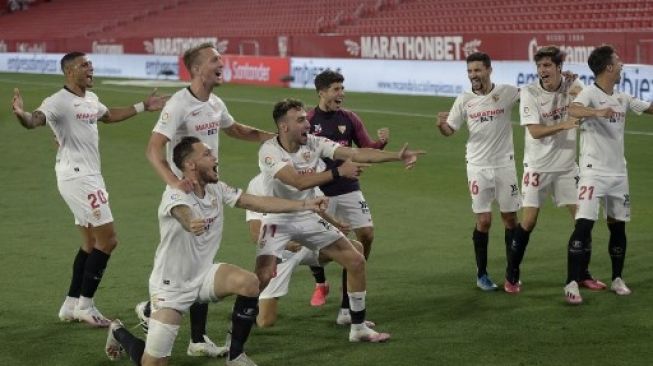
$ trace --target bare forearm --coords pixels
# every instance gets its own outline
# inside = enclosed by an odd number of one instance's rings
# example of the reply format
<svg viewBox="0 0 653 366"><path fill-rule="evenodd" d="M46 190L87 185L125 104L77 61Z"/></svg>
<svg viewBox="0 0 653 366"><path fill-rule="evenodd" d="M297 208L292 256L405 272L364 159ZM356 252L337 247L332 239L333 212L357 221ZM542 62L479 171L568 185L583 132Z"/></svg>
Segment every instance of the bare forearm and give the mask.
<svg viewBox="0 0 653 366"><path fill-rule="evenodd" d="M136 115L138 113L133 105L129 107L124 107L110 108L106 116L103 120L106 123L114 123L123 121Z"/></svg>
<svg viewBox="0 0 653 366"><path fill-rule="evenodd" d="M147 155L148 160L156 172L162 179L167 185L174 186L178 179L174 174L171 169L167 161L161 152L157 152L152 150L153 149L148 148Z"/></svg>
<svg viewBox="0 0 653 366"><path fill-rule="evenodd" d="M401 160L397 152L385 151L375 149L363 148L353 149L355 151L351 157L352 161L360 163L379 163L384 162L397 161Z"/></svg>
<svg viewBox="0 0 653 366"><path fill-rule="evenodd" d="M256 196L247 194L243 194L237 204L238 207L258 212L271 213L278 213L300 211L307 209L305 201L298 201L266 196Z"/></svg>
<svg viewBox="0 0 653 366"><path fill-rule="evenodd" d="M227 135L234 138L247 141L254 142L263 142L275 136L275 134L262 130L246 125L238 123L234 123L231 127L224 130Z"/></svg>
<svg viewBox="0 0 653 366"><path fill-rule="evenodd" d="M528 125L527 127L529 132L534 139L539 139L553 135L565 129L560 124L548 126L542 125Z"/></svg>
<svg viewBox="0 0 653 366"><path fill-rule="evenodd" d="M577 104L571 104L568 111L569 115L575 118L593 117L597 116L597 110L593 108L587 107Z"/></svg>
<svg viewBox="0 0 653 366"><path fill-rule="evenodd" d="M20 113L16 113L17 118L19 122L24 128L29 129L33 129L37 127L41 126L45 124L45 119L44 115L40 112L36 111L31 113L24 111Z"/></svg>

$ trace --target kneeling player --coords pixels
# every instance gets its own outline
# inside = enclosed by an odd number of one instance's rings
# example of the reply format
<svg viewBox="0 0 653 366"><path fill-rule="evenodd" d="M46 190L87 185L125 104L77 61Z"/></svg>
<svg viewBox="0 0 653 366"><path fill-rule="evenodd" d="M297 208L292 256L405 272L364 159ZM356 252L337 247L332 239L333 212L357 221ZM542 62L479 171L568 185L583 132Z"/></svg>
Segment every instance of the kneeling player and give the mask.
<svg viewBox="0 0 653 366"><path fill-rule="evenodd" d="M304 210L318 211L326 206L326 198L295 201L249 195L218 181L217 162L209 148L194 137L185 137L175 148L173 154L174 162L187 178L194 183L194 191L187 193L171 187L166 187L159 210L159 220L161 240L156 253L154 266L149 282L152 311L147 338L145 343L128 332L118 319L111 323L105 350L110 359L118 359L125 350L136 364L149 365L167 365L183 314L196 302L216 302L232 294L237 295L232 314L232 337L226 365L255 365L243 351L244 346L256 317L259 291L259 283L255 275L236 266L224 263L212 263L221 242L223 219L223 204L265 212L290 212Z"/></svg>

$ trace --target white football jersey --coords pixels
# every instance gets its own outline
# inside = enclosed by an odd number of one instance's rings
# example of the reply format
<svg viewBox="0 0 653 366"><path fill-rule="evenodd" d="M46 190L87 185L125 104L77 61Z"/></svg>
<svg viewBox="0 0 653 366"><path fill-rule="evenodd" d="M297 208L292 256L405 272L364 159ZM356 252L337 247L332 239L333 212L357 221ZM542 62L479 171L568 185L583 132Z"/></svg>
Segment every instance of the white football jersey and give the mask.
<svg viewBox="0 0 653 366"><path fill-rule="evenodd" d="M96 94L87 90L84 97L78 96L67 89L63 88L43 101L41 105L37 110L45 115L47 123L54 133L59 146L56 157L55 171L58 181L73 179L82 176L101 174L101 166L99 152L99 138L97 126L98 120L107 113L108 109L99 100Z"/></svg>
<svg viewBox="0 0 653 366"><path fill-rule="evenodd" d="M616 112L613 118L592 117L584 118L580 128L580 152L579 163L581 175L586 176L626 176L627 172L624 151L624 138L625 118L628 109L638 114L648 109L652 103L642 101L615 89L612 95L607 94L595 84L585 88L574 101L586 107L601 109L609 107Z"/></svg>
<svg viewBox="0 0 653 366"><path fill-rule="evenodd" d="M219 129L228 128L234 123L234 119L229 113L223 101L212 93L206 102L198 100L191 92L189 88L184 88L173 95L167 102L155 126L153 131L164 135L170 140L166 147L166 158L172 170L179 177L183 176L175 165L172 158L173 149L184 136L195 136L210 147L214 155L218 158L219 136Z"/></svg>
<svg viewBox="0 0 653 366"><path fill-rule="evenodd" d="M179 289L187 290L201 285L203 275L211 266L219 248L222 236L224 215L223 204L234 207L243 191L218 181L217 184L210 184L205 187L206 192L204 198L199 198L192 192L187 194L177 189L167 186L163 194L158 213L160 233L160 242L156 251L153 269L150 276L150 285L160 288ZM202 235L197 236L185 230L171 213L172 208L183 205L190 208L194 218L203 218L205 223L205 231Z"/></svg>
<svg viewBox="0 0 653 366"><path fill-rule="evenodd" d="M318 173L324 170L325 165L321 158L326 158L333 159L334 151L341 146L336 142L309 134L306 145L301 145L297 152L293 153L289 153L279 144L278 137L270 139L263 143L259 150L259 166L262 172L266 177L265 179L271 182L272 191L272 195L276 197L294 200L302 200L315 197L315 190L312 188L301 191L292 186L285 184L274 177L278 171L288 165L292 166L299 174L313 174ZM312 214L312 211L308 210L294 213L266 214L266 219L287 219L291 220L299 215L303 215Z"/></svg>
<svg viewBox="0 0 653 366"><path fill-rule="evenodd" d="M514 164L514 153L511 121L510 120L512 108L519 97L518 88L509 85L497 84L488 95L477 95L470 90L465 92L457 97L450 111L447 123L455 130L459 130L466 121L469 131L469 135L466 147L466 159L468 164L486 167L502 167Z"/></svg>
<svg viewBox="0 0 653 366"><path fill-rule="evenodd" d="M582 88L582 83L576 81L572 84L563 82L558 90L554 92L549 92L542 87L540 81L538 80L520 90L520 124L525 127L524 166L535 169L541 172L556 172L573 170L576 166L576 129L560 131L553 135L538 139L533 138L526 126L540 124L546 126L556 125L566 119L568 115L567 111L572 98L568 93L571 87L575 85Z"/></svg>

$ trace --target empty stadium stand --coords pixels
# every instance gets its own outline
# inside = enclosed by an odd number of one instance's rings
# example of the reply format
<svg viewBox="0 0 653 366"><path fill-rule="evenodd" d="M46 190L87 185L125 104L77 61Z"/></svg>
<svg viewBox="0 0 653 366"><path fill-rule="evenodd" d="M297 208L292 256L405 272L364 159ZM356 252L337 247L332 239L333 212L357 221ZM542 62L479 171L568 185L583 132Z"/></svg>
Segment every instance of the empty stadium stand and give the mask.
<svg viewBox="0 0 653 366"><path fill-rule="evenodd" d="M205 36L209 34L224 36L312 35L321 34L395 34L416 35L456 33L501 32L598 31L615 31L653 29L653 0L546 0L488 0L481 3L475 0L243 0L236 1L226 0L51 0L37 2L26 11L0 15L0 36L21 39L64 38L79 37L102 38L173 36Z"/></svg>

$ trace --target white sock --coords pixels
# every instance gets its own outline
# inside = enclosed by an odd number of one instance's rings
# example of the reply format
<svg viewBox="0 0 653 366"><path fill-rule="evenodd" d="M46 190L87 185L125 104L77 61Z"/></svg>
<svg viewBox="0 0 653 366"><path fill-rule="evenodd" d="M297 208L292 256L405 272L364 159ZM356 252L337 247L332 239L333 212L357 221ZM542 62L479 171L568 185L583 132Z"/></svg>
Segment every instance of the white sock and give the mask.
<svg viewBox="0 0 653 366"><path fill-rule="evenodd" d="M78 301L78 298L74 297L66 296L64 303L64 306L73 308L77 305Z"/></svg>
<svg viewBox="0 0 653 366"><path fill-rule="evenodd" d="M340 308L340 314L345 316L349 316L350 314L349 309L345 308Z"/></svg>
<svg viewBox="0 0 653 366"><path fill-rule="evenodd" d="M78 304L78 307L81 309L85 309L90 308L93 304L93 298L89 298L82 296L80 296Z"/></svg>
<svg viewBox="0 0 653 366"><path fill-rule="evenodd" d="M366 291L363 291L359 292L348 292L349 299L350 305L350 309L353 311L361 311L365 310L365 305Z"/></svg>

